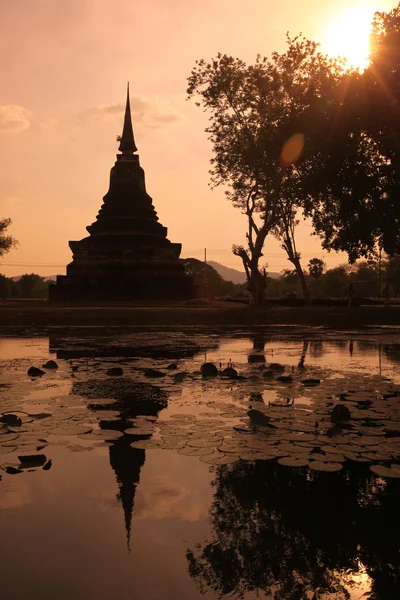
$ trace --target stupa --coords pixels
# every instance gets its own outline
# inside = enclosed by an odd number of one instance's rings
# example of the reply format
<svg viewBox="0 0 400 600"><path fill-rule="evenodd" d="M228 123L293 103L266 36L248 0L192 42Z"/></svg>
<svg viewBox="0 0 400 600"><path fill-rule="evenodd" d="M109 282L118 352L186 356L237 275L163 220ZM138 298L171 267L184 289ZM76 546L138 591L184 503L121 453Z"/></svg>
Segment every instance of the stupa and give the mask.
<svg viewBox="0 0 400 600"><path fill-rule="evenodd" d="M182 244L170 242L167 238L167 229L160 224L150 196L146 192L144 172L140 165L133 133L128 85L126 107L122 135L118 137L120 153L110 174L110 186L94 223L87 227L88 236L79 241L69 241L74 260L67 266L67 275L57 277L56 283L50 287L50 300L66 300L173 299L183 299L192 297L192 279L185 275L184 266L179 260Z"/></svg>

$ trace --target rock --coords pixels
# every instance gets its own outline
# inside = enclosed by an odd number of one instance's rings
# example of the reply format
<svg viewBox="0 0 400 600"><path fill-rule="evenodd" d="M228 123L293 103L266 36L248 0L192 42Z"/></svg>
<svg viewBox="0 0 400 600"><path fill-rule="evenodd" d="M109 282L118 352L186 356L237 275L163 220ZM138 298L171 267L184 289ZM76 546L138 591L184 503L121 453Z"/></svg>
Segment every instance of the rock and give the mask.
<svg viewBox="0 0 400 600"><path fill-rule="evenodd" d="M201 367L201 375L204 377L214 377L218 375L218 370L216 366L212 363L204 363Z"/></svg>
<svg viewBox="0 0 400 600"><path fill-rule="evenodd" d="M78 371L79 367L76 365L75 365L71 367L73 372L74 372Z"/></svg>
<svg viewBox="0 0 400 600"><path fill-rule="evenodd" d="M179 373L175 373L173 376L174 383L178 383L182 382L185 377L186 377L187 373L185 372L177 372Z"/></svg>
<svg viewBox="0 0 400 600"><path fill-rule="evenodd" d="M45 465L47 459L45 455L43 454L36 454L32 455L22 455L17 457L20 461L22 466L28 465L29 466L41 466Z"/></svg>
<svg viewBox="0 0 400 600"><path fill-rule="evenodd" d="M106 373L109 376L122 376L123 374L123 369L120 367L112 367L107 370Z"/></svg>
<svg viewBox="0 0 400 600"><path fill-rule="evenodd" d="M264 403L262 393L257 392L250 394L249 401L250 403L255 402L260 402Z"/></svg>
<svg viewBox="0 0 400 600"><path fill-rule="evenodd" d="M347 421L351 419L351 414L349 409L343 404L337 404L333 409L331 413L331 421L334 423L339 423L343 421Z"/></svg>
<svg viewBox="0 0 400 600"><path fill-rule="evenodd" d="M283 383L291 383L293 380L292 376L288 375L282 375L277 377L277 381L279 381Z"/></svg>
<svg viewBox="0 0 400 600"><path fill-rule="evenodd" d="M326 431L326 435L329 437L343 436L343 430L342 428L338 426L333 426L335 427L331 427Z"/></svg>
<svg viewBox="0 0 400 600"><path fill-rule="evenodd" d="M57 363L53 360L49 360L41 367L48 369L58 369L59 367Z"/></svg>
<svg viewBox="0 0 400 600"><path fill-rule="evenodd" d="M52 460L51 459L41 468L44 470L49 470L51 468L52 464Z"/></svg>
<svg viewBox="0 0 400 600"><path fill-rule="evenodd" d="M173 363L167 366L167 370L176 370L178 367L179 366L175 363Z"/></svg>
<svg viewBox="0 0 400 600"><path fill-rule="evenodd" d="M274 376L274 371L267 369L269 370L264 371L262 376L266 379L272 379Z"/></svg>
<svg viewBox="0 0 400 600"><path fill-rule="evenodd" d="M248 356L248 362L251 363L265 363L265 356L260 354L253 354Z"/></svg>
<svg viewBox="0 0 400 600"><path fill-rule="evenodd" d="M276 372L283 372L285 369L286 368L282 365L278 363L272 363L269 365L269 369Z"/></svg>
<svg viewBox="0 0 400 600"><path fill-rule="evenodd" d="M5 470L7 474L18 474L24 472L21 469L12 467L13 466L7 466Z"/></svg>
<svg viewBox="0 0 400 600"><path fill-rule="evenodd" d="M235 379L238 377L238 373L237 370L231 367L227 367L222 371L222 375L223 375L231 379Z"/></svg>
<svg viewBox="0 0 400 600"><path fill-rule="evenodd" d="M166 374L158 370L150 368L149 368L144 371L144 375L147 377L158 378L166 376L164 375Z"/></svg>
<svg viewBox="0 0 400 600"><path fill-rule="evenodd" d="M307 378L309 379L305 379L301 380L301 383L306 386L314 386L319 384L321 380L319 379L311 378Z"/></svg>
<svg viewBox="0 0 400 600"><path fill-rule="evenodd" d="M247 413L253 426L265 426L270 424L270 417L267 416L262 412L256 409L250 409Z"/></svg>
<svg viewBox="0 0 400 600"><path fill-rule="evenodd" d="M31 366L28 371L27 374L32 377L42 376L46 373L43 370L34 366Z"/></svg>
<svg viewBox="0 0 400 600"><path fill-rule="evenodd" d="M22 425L22 421L18 416L11 413L8 413L0 417L0 422L5 424L8 425L14 426L18 426Z"/></svg>
<svg viewBox="0 0 400 600"><path fill-rule="evenodd" d="M263 371L267 368L265 364L260 364L257 368L259 369L257 370Z"/></svg>

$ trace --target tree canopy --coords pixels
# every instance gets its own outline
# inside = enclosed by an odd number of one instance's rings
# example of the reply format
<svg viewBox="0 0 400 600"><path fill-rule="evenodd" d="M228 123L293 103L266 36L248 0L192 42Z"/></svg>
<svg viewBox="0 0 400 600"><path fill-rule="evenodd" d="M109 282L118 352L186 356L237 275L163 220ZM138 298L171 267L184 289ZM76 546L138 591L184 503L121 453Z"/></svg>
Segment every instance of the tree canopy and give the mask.
<svg viewBox="0 0 400 600"><path fill-rule="evenodd" d="M220 54L209 63L198 61L189 78L188 95L200 98L198 102L210 116L210 124L206 130L213 145L211 176L211 186L224 185L227 198L247 216L248 224L246 236L247 246L235 245L232 250L242 258L251 291L256 301L262 301L266 278L259 264L266 236L272 233L279 239L302 282L305 296L307 292L294 237L298 211L303 208L303 199L300 193L302 179L320 176L320 155L316 156L315 147L321 152L321 144L316 146L315 138L321 134L315 126L315 113L326 128L333 109L332 105L340 96L338 89L343 85L344 67L341 61L328 58L320 52L316 43L299 36L293 39L287 36L287 51L281 54L274 52L269 59L258 57L254 65L248 65L239 59Z"/></svg>
<svg viewBox="0 0 400 600"><path fill-rule="evenodd" d="M379 247L390 255L400 252L400 155L400 5L391 11L376 13L372 25L370 65L363 73L345 68L345 62L322 55L317 44L300 36L287 39L286 53L273 52L270 58L257 58L255 64L249 65L237 58L221 54L209 62L198 60L188 80L188 92L211 118L206 130L213 147L210 173L212 186L223 185L228 199L247 216L246 243L233 245L233 251L242 258L250 289L256 302L262 301L266 283L266 274L260 262L266 237L271 234L277 237L297 273L306 297L307 287L295 241L295 227L302 212L312 219L315 233L321 237L323 248L347 252L351 264L359 259L373 257Z"/></svg>
<svg viewBox="0 0 400 600"><path fill-rule="evenodd" d="M342 87L342 99L338 106L331 134L328 138L328 151L321 156L321 175L303 181L302 193L306 196L306 214L312 217L315 230L321 236L324 248L348 252L350 263L362 257L371 258L379 246L390 255L400 252L400 205L398 201L400 190L400 108L400 90L399 86L400 68L400 5L388 13L376 13L372 24L370 65L363 73L351 72L345 76L346 85ZM321 123L320 130L326 133L326 129Z"/></svg>
<svg viewBox="0 0 400 600"><path fill-rule="evenodd" d="M11 250L11 249L17 245L17 242L11 235L7 234L7 230L13 221L9 218L0 219L0 257Z"/></svg>

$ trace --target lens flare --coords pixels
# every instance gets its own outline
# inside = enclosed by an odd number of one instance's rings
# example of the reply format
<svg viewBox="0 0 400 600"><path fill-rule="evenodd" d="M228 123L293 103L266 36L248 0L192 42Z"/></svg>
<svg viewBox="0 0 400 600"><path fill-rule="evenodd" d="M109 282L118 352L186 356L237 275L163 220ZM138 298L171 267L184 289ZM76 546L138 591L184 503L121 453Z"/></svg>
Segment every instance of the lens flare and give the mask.
<svg viewBox="0 0 400 600"><path fill-rule="evenodd" d="M282 166L289 166L295 164L299 159L304 148L305 139L303 134L294 134L285 144L282 150L280 159Z"/></svg>

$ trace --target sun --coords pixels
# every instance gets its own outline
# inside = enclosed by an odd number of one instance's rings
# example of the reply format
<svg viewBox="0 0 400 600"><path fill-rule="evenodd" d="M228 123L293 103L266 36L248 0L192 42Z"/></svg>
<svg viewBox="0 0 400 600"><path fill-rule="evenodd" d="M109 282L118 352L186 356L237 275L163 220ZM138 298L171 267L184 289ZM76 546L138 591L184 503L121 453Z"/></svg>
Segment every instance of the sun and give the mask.
<svg viewBox="0 0 400 600"><path fill-rule="evenodd" d="M368 66L369 60L369 39L371 31L371 23L376 9L364 0L349 7L338 16L326 29L321 41L323 47L330 56L340 56L348 60L348 65L363 70Z"/></svg>

